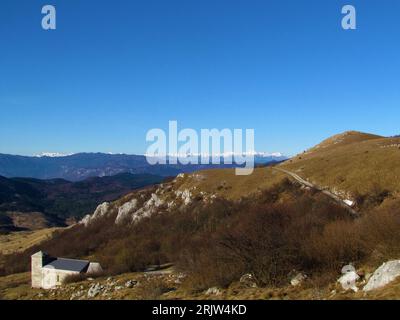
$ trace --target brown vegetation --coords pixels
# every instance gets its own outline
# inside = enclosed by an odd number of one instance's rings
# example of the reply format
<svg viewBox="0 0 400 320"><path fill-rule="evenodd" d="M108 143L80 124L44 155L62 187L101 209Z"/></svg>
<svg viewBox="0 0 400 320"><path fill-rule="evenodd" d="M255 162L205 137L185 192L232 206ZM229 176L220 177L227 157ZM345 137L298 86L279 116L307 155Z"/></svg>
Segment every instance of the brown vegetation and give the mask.
<svg viewBox="0 0 400 320"><path fill-rule="evenodd" d="M63 232L57 232L53 239L40 244L40 248L55 256L89 258L100 262L110 275L143 270L148 266L174 262L177 269L189 274L184 285L191 290L199 291L212 286L227 287L246 273L252 273L260 286L279 286L289 283L288 275L295 270L307 273L315 285L323 285L335 279L341 266L348 263L367 263L375 258L379 264L384 258L393 257L400 254L400 237L398 232L400 225L400 214L397 200L384 200L380 206L363 214L361 218L353 219L346 210L321 193L304 189L286 179L266 191L237 201L217 199L211 204L206 204L198 199L185 208L170 212L163 210L133 226L118 226L114 224L115 215L100 219L87 227L79 225ZM3 257L2 274L26 271L29 264L29 255L40 249L38 245L19 254ZM157 293L144 293L144 296L157 296L161 291Z"/></svg>

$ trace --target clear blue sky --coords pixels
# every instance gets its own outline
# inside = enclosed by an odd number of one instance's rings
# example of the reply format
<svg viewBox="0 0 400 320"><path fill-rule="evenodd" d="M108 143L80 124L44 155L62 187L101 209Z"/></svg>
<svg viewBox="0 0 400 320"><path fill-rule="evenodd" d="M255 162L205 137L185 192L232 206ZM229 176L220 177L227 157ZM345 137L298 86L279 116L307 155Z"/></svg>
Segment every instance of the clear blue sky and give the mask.
<svg viewBox="0 0 400 320"><path fill-rule="evenodd" d="M0 5L0 153L33 154L45 151L60 152L102 151L107 152L144 153L146 149L145 135L150 128L167 128L168 120L178 120L180 128L255 128L256 150L294 154L333 134L347 130L357 130L387 135L400 133L400 0L323 0L258 0L129 0L123 1L65 0L61 1L1 0ZM57 9L57 31L41 30L41 6L53 3ZM344 31L341 27L341 7L352 3L357 9L357 31Z"/></svg>

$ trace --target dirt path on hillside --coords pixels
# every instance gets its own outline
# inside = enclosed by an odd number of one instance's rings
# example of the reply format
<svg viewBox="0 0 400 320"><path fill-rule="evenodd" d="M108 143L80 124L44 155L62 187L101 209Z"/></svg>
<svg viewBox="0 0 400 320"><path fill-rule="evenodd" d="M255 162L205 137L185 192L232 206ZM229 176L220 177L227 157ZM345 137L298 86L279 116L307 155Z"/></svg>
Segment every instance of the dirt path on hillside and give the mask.
<svg viewBox="0 0 400 320"><path fill-rule="evenodd" d="M276 167L270 167L274 170L276 170L286 174L290 176L298 182L303 185L310 188L315 189L330 197L331 198L340 205L346 209L355 217L359 217L361 215L356 211L343 200L333 193L326 189L324 189L302 178L298 175L288 170Z"/></svg>

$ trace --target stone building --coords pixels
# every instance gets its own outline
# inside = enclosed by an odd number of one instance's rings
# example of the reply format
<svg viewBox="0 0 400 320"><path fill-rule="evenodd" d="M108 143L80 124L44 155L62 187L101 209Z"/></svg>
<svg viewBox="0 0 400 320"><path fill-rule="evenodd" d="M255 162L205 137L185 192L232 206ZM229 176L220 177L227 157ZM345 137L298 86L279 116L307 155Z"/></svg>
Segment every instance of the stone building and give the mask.
<svg viewBox="0 0 400 320"><path fill-rule="evenodd" d="M82 274L90 274L101 273L102 269L99 263L95 263L84 260L80 260L60 258L54 258L41 251L31 256L31 279L33 288L37 288L50 289L62 285L67 276Z"/></svg>

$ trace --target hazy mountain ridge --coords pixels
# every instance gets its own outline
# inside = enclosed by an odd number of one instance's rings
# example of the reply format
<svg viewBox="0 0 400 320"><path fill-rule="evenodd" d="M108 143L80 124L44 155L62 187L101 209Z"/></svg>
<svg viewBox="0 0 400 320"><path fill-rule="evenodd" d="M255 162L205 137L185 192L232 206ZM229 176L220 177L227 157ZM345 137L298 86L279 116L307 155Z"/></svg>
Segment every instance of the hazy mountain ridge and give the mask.
<svg viewBox="0 0 400 320"><path fill-rule="evenodd" d="M0 175L6 177L28 177L40 179L52 179L59 178L72 181L76 181L83 180L89 177L93 177L112 176L120 173L145 174L151 174L163 176L175 176L180 173L191 172L211 168L224 168L233 167L234 165L225 164L217 165L182 165L178 164L174 165L150 165L147 161L145 156L139 155L113 154L97 153L77 153L79 154L67 155L60 157L55 156L34 157L0 154ZM279 154L273 155L260 154L255 157L256 163L265 163L284 160L286 157Z"/></svg>

